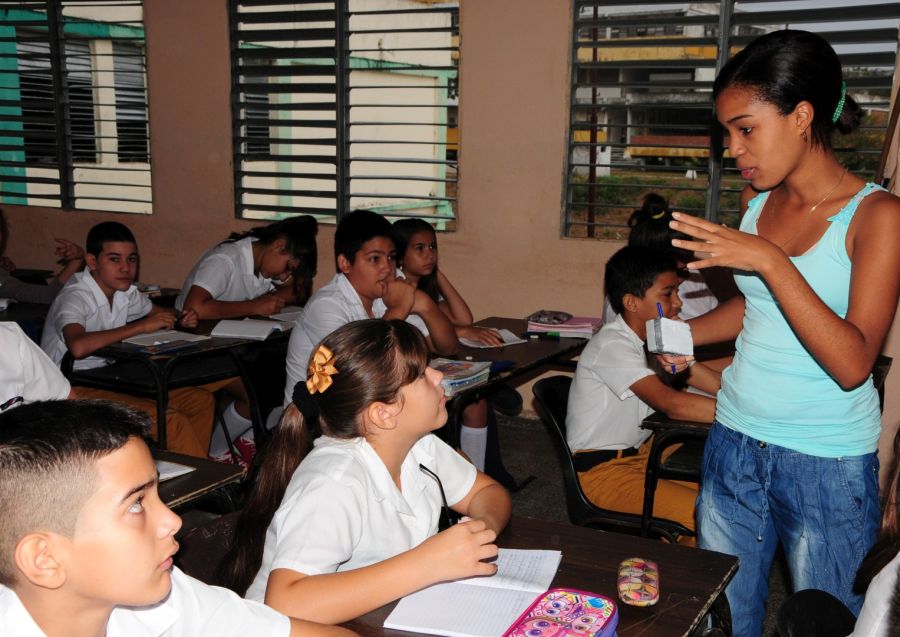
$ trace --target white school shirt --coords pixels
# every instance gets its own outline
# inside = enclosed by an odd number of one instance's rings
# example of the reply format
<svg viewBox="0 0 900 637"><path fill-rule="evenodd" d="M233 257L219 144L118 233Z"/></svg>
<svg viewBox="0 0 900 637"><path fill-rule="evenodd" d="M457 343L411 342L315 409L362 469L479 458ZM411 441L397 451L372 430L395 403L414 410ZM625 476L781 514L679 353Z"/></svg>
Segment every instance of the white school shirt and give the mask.
<svg viewBox="0 0 900 637"><path fill-rule="evenodd" d="M313 450L299 465L267 530L261 568L246 594L247 599L263 600L269 575L275 569L284 568L308 575L338 572L367 566L408 551L436 533L442 503L437 481L418 468L420 463L439 476L449 505L457 503L469 493L476 479L475 467L434 435L426 435L413 446L401 467L402 492L394 483L384 463L364 438L341 440L324 436L317 439Z"/></svg>
<svg viewBox="0 0 900 637"><path fill-rule="evenodd" d="M175 302L175 308L181 310L192 286L196 285L208 291L215 301L235 302L251 300L270 292L275 287L271 280L255 272L252 244L256 239L247 237L238 241L221 243L208 250L201 256L188 275L182 289Z"/></svg>
<svg viewBox="0 0 900 637"><path fill-rule="evenodd" d="M307 370L310 356L314 348L327 336L344 325L353 321L383 317L388 308L380 298L374 299L372 307L372 318L368 315L357 292L343 273L338 273L331 281L313 294L305 306L302 314L295 322L291 332L286 359L286 380L283 406L291 403L294 387L299 380L307 378ZM412 314L405 320L415 326L427 337L429 332L422 318Z"/></svg>
<svg viewBox="0 0 900 637"><path fill-rule="evenodd" d="M29 338L24 334L19 326L12 322L0 322L0 398L0 413L16 404L47 400L66 399L71 391L70 384L50 358Z"/></svg>
<svg viewBox="0 0 900 637"><path fill-rule="evenodd" d="M864 603L857 620L853 631L849 637L890 637L888 631L890 620L891 602L897 584L898 574L900 570L900 553L898 553L872 580L866 592Z"/></svg>
<svg viewBox="0 0 900 637"><path fill-rule="evenodd" d="M145 607L119 607L113 610L107 626L106 637L194 637L205 635L220 637L285 637L290 634L290 621L287 617L260 603L242 599L230 590L207 585L173 568L171 572L172 588L167 598L156 605ZM39 628L12 589L0 586L0 635L12 637L46 637L45 633Z"/></svg>
<svg viewBox="0 0 900 637"><path fill-rule="evenodd" d="M56 365L60 364L67 350L63 335L63 328L70 324L78 324L83 326L86 332L104 331L124 326L128 322L146 316L152 310L152 304L148 298L140 293L136 286L132 285L125 291L114 291L112 307L87 267L83 272L74 274L64 287L51 305L42 334L41 347ZM104 366L107 361L98 357L89 357L75 362L74 369L86 369Z"/></svg>
<svg viewBox="0 0 900 637"><path fill-rule="evenodd" d="M606 324L590 340L580 355L569 396L566 424L568 444L572 450L621 449L638 446L648 438L651 432L640 428L641 421L653 412L652 408L637 397L630 388L634 383L655 373L649 366L643 348L644 343L626 323L620 315L610 323Z"/></svg>

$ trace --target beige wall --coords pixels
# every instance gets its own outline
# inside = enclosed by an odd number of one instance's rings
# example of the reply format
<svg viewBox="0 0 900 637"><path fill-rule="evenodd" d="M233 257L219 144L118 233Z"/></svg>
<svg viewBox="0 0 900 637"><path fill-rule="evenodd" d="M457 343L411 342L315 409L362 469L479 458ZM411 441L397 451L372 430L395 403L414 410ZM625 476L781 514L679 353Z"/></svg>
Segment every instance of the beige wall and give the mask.
<svg viewBox="0 0 900 637"><path fill-rule="evenodd" d="M569 74L570 3L559 0L464 0L462 14L461 158L459 232L440 236L442 266L469 300L476 316L498 315L521 316L542 307L596 315L601 311L601 266L620 244L559 238L563 194ZM138 238L143 258L142 280L177 287L199 253L231 231L252 225L234 218L230 127L228 33L225 3L215 0L150 0L145 2L153 166L154 215L147 217L5 206L12 228L9 255L26 267L50 266L52 237L63 236L81 240L90 226L100 220L117 219L130 225ZM900 369L889 375L885 424L892 428L900 419ZM321 229L318 285L330 278L332 228ZM900 361L900 332L896 321L885 352Z"/></svg>

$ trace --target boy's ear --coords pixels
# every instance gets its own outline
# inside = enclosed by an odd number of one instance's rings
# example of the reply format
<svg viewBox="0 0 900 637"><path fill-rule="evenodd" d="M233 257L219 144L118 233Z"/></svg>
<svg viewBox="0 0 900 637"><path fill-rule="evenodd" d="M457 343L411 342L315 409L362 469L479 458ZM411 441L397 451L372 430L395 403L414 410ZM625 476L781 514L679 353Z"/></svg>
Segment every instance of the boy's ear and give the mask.
<svg viewBox="0 0 900 637"><path fill-rule="evenodd" d="M345 274L345 275L349 273L352 268L352 265L348 259L342 254L337 255L337 264L340 271Z"/></svg>
<svg viewBox="0 0 900 637"><path fill-rule="evenodd" d="M400 405L396 403L372 402L366 409L366 422L370 423L379 430L391 430L396 428L397 424L396 416L400 413L401 409Z"/></svg>
<svg viewBox="0 0 900 637"><path fill-rule="evenodd" d="M86 264L91 271L95 271L97 268L97 256L89 253L85 253L84 259Z"/></svg>
<svg viewBox="0 0 900 637"><path fill-rule="evenodd" d="M628 312L636 312L638 308L641 299L635 295L630 293L626 293L623 297L622 302L624 310Z"/></svg>
<svg viewBox="0 0 900 637"><path fill-rule="evenodd" d="M287 241L284 237L280 237L273 241L271 245L275 251L280 252L284 251L287 245Z"/></svg>
<svg viewBox="0 0 900 637"><path fill-rule="evenodd" d="M32 585L48 589L58 589L66 582L66 572L58 553L59 548L58 543L59 537L52 533L36 532L25 535L16 545L14 556L15 563L22 577L29 581Z"/></svg>

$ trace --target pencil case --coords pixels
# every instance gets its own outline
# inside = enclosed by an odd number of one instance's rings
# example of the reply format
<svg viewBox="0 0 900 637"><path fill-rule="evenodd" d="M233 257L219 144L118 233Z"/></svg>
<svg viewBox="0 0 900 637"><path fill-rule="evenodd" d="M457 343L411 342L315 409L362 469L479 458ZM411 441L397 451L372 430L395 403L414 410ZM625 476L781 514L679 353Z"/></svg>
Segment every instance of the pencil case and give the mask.
<svg viewBox="0 0 900 637"><path fill-rule="evenodd" d="M618 620L618 615L615 602L607 597L576 589L562 588L554 588L539 596L505 632L502 637L615 637Z"/></svg>

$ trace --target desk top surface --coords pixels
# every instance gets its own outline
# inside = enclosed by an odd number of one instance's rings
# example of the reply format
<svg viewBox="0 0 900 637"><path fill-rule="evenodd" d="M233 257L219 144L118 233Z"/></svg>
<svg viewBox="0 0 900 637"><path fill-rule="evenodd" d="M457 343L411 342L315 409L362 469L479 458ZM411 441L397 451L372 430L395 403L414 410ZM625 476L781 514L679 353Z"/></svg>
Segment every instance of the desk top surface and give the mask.
<svg viewBox="0 0 900 637"><path fill-rule="evenodd" d="M551 586L577 588L617 599L616 584L619 563L625 558L640 557L656 561L660 568L661 600L653 607L640 608L618 603L619 623L617 634L621 637L687 635L696 627L737 570L738 560L734 556L620 534L534 519L514 517L497 542L501 547L527 549L554 549L562 551L562 561ZM388 635L398 637L412 633L383 629L383 622L395 605L390 603L346 625L365 637Z"/></svg>
<svg viewBox="0 0 900 637"><path fill-rule="evenodd" d="M195 470L187 474L161 482L158 487L160 499L171 508L182 506L202 496L226 485L239 482L243 476L243 470L237 465L220 463L172 452L155 449L151 452L155 459L170 461L195 468Z"/></svg>
<svg viewBox="0 0 900 637"><path fill-rule="evenodd" d="M493 361L511 361L513 370L518 374L552 362L560 358L580 351L587 343L587 339L569 338L557 339L528 339L526 343L509 345L499 348L472 348L462 345L456 358L463 359L471 355L472 360ZM525 339L527 321L520 319L497 317L490 317L476 322L481 327L504 328ZM502 371L499 376L504 377Z"/></svg>

